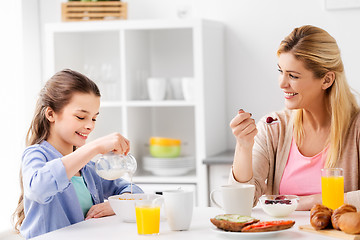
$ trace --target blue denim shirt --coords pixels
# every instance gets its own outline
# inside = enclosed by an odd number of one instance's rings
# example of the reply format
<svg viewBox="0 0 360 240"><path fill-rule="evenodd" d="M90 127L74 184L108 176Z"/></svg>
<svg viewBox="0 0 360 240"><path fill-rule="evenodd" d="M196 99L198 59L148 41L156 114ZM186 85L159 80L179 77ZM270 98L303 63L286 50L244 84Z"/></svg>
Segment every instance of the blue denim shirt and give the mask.
<svg viewBox="0 0 360 240"><path fill-rule="evenodd" d="M24 152L22 159L22 167L24 194L24 204L25 218L20 229L21 234L27 239L61 228L65 227L84 220L84 216L74 188L71 182L68 178L63 164L61 158L64 156L45 140L42 143L30 146ZM116 195L131 191L130 187L130 183L122 179L119 179L111 181L100 178L95 171L94 162L90 162L81 169L81 173L92 197L94 204L98 204L104 202L109 196ZM143 191L137 186L133 184L133 193L142 193Z"/></svg>

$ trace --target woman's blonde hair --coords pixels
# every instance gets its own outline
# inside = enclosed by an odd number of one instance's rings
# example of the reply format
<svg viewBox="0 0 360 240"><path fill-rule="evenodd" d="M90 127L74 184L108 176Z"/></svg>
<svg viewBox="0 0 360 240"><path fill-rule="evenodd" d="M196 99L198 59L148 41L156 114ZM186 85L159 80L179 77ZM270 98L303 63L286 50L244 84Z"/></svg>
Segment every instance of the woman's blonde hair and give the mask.
<svg viewBox="0 0 360 240"><path fill-rule="evenodd" d="M335 72L335 79L331 87L325 91L329 99L328 110L331 115L331 122L330 135L328 140L330 144L328 155L326 160L325 167L335 167L340 157L347 132L353 117L357 112L359 108L355 97L352 93L345 76L343 64L341 58L340 51L335 39L323 29L308 25L294 29L281 43L277 52L278 57L282 53L292 53L296 59L302 61L307 69L313 72L314 76L319 79L323 78L327 72ZM294 110L294 133L297 143L301 145L304 136L303 123L303 109Z"/></svg>
<svg viewBox="0 0 360 240"><path fill-rule="evenodd" d="M48 138L50 131L50 124L46 117L45 112L49 106L55 113L60 113L65 106L69 103L74 93L90 93L100 97L100 91L95 83L84 75L78 72L69 69L65 69L57 73L48 80L40 92L35 111L31 124L26 137L26 145L28 146L40 143ZM14 220L17 218L15 225L15 229L18 233L25 217L24 210L24 205L23 201L24 197L24 193L22 181L22 172L20 168L20 185L21 193L19 198L18 205L13 215Z"/></svg>

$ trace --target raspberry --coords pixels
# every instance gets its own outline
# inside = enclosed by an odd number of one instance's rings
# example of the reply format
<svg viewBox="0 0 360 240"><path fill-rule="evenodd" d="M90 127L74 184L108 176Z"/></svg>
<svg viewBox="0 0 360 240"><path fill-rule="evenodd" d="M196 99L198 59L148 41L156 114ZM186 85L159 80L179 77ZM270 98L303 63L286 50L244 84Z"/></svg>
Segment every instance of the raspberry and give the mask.
<svg viewBox="0 0 360 240"><path fill-rule="evenodd" d="M267 116L266 123L268 123L269 124L273 122L273 121L277 121L277 118L275 118L275 119L269 116L268 118Z"/></svg>
<svg viewBox="0 0 360 240"><path fill-rule="evenodd" d="M275 200L284 200L287 198L283 195L280 195L276 197Z"/></svg>
<svg viewBox="0 0 360 240"><path fill-rule="evenodd" d="M269 123L273 122L275 120L271 117L267 117L266 122Z"/></svg>

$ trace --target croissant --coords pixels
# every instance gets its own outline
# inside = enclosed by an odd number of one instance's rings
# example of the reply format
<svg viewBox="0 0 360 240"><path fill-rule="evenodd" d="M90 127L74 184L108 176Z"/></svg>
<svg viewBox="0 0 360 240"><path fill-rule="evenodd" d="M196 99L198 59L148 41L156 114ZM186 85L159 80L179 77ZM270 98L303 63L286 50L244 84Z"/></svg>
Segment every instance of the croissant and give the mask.
<svg viewBox="0 0 360 240"><path fill-rule="evenodd" d="M331 217L331 222L334 229L340 230L338 221L339 221L340 216L345 213L350 212L356 212L357 210L355 206L347 204L345 204L335 210L334 211Z"/></svg>
<svg viewBox="0 0 360 240"><path fill-rule="evenodd" d="M324 229L328 227L331 221L331 218L333 211L325 206L321 204L316 204L311 208L310 215L310 222L313 227L317 230Z"/></svg>
<svg viewBox="0 0 360 240"><path fill-rule="evenodd" d="M360 212L348 212L341 215L338 220L338 223L340 230L346 233L351 234L359 234L360 232Z"/></svg>

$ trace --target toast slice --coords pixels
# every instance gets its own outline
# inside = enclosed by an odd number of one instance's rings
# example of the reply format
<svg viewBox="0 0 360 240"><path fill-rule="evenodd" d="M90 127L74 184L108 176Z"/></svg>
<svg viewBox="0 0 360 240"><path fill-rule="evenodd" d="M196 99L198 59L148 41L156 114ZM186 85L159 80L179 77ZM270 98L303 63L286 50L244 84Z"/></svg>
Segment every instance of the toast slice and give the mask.
<svg viewBox="0 0 360 240"><path fill-rule="evenodd" d="M218 215L213 218L209 220L218 228L226 231L239 232L246 226L255 223L259 222L259 220L248 216L244 216L236 214L221 214L223 215Z"/></svg>
<svg viewBox="0 0 360 240"><path fill-rule="evenodd" d="M275 231L287 229L292 227L295 223L295 221L291 220L280 220L278 221L270 221L258 222L245 227L240 231L245 232L262 232Z"/></svg>

